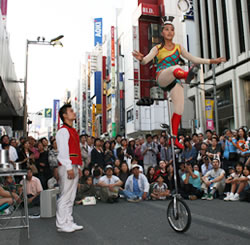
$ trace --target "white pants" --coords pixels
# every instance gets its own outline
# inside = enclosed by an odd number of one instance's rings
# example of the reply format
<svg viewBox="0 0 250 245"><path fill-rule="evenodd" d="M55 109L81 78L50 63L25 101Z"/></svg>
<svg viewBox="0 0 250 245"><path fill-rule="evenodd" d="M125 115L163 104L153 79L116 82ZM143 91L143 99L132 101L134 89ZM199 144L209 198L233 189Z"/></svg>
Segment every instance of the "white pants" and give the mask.
<svg viewBox="0 0 250 245"><path fill-rule="evenodd" d="M59 181L60 193L60 197L57 201L56 222L57 229L58 228L62 228L70 226L73 222L73 218L72 214L77 188L79 178L78 171L78 167L77 165L73 165L73 169L75 174L75 178L73 179L68 179L67 171L65 166L59 166L58 169Z"/></svg>

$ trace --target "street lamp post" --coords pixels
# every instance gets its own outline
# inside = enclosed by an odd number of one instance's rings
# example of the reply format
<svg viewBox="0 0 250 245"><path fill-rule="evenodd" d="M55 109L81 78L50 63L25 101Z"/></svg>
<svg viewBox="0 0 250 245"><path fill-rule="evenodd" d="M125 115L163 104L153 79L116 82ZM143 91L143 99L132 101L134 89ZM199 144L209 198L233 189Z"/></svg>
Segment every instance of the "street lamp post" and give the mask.
<svg viewBox="0 0 250 245"><path fill-rule="evenodd" d="M57 37L52 39L49 41L45 41L45 39L43 36L42 38L38 37L36 41L26 40L26 55L25 72L24 87L24 91L23 110L23 136L26 137L27 135L27 91L28 65L28 58L29 46L30 44L39 45L53 45L51 46L59 45L63 47L63 46L60 40L65 36L61 35Z"/></svg>

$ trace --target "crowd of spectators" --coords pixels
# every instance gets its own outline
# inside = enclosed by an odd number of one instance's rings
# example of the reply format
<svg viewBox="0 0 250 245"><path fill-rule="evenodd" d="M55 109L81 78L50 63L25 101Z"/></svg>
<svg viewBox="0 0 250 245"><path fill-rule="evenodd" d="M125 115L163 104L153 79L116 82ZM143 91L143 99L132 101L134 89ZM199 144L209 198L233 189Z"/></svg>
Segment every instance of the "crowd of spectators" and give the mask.
<svg viewBox="0 0 250 245"><path fill-rule="evenodd" d="M79 181L75 204L81 204L85 197L93 196L105 202L113 203L124 197L128 202L138 202L142 200L165 200L174 192L175 186L174 181L173 156L166 131L162 131L160 135L154 135L148 134L143 137L126 139L118 134L115 139L102 139L87 135L80 135L80 145L83 164L83 175ZM201 133L190 135L179 135L179 140L184 146L184 150L175 149L177 177L180 193L183 198L193 200L200 198L204 200L212 200L217 197L226 201L250 200L250 134L245 128L241 128L236 131L226 130L224 134L220 136L208 129L205 135ZM11 163L20 162L23 169L28 169L28 183L27 187L29 202L34 205L39 205L39 195L41 191L58 186L58 171L57 146L55 137L50 137L49 141L45 138L36 140L32 137L16 139L3 135L1 139L1 149L8 149ZM6 191L6 185L17 201L20 191L10 186L16 183L21 184L20 179L10 180L6 178L0 189L1 203L5 197L6 202L11 202L10 195Z"/></svg>

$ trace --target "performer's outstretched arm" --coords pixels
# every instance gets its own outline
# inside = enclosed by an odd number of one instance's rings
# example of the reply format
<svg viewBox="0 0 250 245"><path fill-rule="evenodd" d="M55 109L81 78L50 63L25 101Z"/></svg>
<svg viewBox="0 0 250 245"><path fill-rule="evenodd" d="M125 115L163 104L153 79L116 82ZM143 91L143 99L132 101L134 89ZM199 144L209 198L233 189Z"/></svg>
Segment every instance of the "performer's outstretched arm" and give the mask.
<svg viewBox="0 0 250 245"><path fill-rule="evenodd" d="M147 54L144 58L144 55L141 53L137 51L133 51L132 54L136 59L140 61L142 65L145 65L151 61L158 53L158 49L156 46L152 48L148 54L148 56Z"/></svg>
<svg viewBox="0 0 250 245"><path fill-rule="evenodd" d="M214 59L206 59L198 57L196 57L192 55L188 52L187 52L185 48L180 45L181 53L182 56L190 61L195 64L218 64L222 62L224 62L227 60L223 57L222 57Z"/></svg>

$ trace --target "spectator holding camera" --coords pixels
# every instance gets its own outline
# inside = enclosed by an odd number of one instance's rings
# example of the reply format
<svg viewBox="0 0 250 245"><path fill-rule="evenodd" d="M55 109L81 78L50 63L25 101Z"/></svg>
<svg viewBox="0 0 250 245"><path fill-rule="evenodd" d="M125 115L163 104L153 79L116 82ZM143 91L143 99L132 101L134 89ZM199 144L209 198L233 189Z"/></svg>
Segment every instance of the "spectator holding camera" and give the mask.
<svg viewBox="0 0 250 245"><path fill-rule="evenodd" d="M214 159L212 165L213 163L213 169L207 172L202 178L202 180L203 182L201 187L204 192L204 194L201 199L204 200L213 200L215 192L218 191L219 196L222 196L224 191L225 185L225 172L224 170L220 168L220 163L219 159Z"/></svg>
<svg viewBox="0 0 250 245"><path fill-rule="evenodd" d="M216 158L221 159L221 146L222 145L218 144L218 138L215 136L213 136L211 141L211 145L208 146L208 150L207 153L208 157L212 160Z"/></svg>
<svg viewBox="0 0 250 245"><path fill-rule="evenodd" d="M213 133L209 128L207 131L206 129L206 136L207 136L206 140L203 141L209 146L212 144L212 139Z"/></svg>
<svg viewBox="0 0 250 245"><path fill-rule="evenodd" d="M211 159L207 156L203 156L202 161L203 161L203 165L202 163L201 168L202 176L206 175L207 172L213 169L213 164L212 166Z"/></svg>
<svg viewBox="0 0 250 245"><path fill-rule="evenodd" d="M201 198L202 194L201 187L201 182L200 175L199 171L195 170L193 170L191 163L186 163L185 166L185 172L182 176L182 179L184 184L181 193L182 197L186 199L192 200L196 200L197 198Z"/></svg>
<svg viewBox="0 0 250 245"><path fill-rule="evenodd" d="M231 166L233 166L234 167L238 159L237 146L237 140L234 138L233 137L232 131L228 129L226 132L223 143L222 148L224 150L223 157L224 157L223 162L223 167L226 172L228 171L228 167Z"/></svg>
<svg viewBox="0 0 250 245"><path fill-rule="evenodd" d="M244 128L240 128L238 131L237 140L237 146L238 150L237 151L240 156L245 157L250 156L249 141L247 140L247 136L246 132Z"/></svg>
<svg viewBox="0 0 250 245"><path fill-rule="evenodd" d="M152 138L151 134L147 134L146 137L146 142L142 145L141 150L141 152L144 158L143 157L144 168L145 174L147 171L148 167L152 165L154 168L157 164L157 161L158 147L156 143L152 142Z"/></svg>

